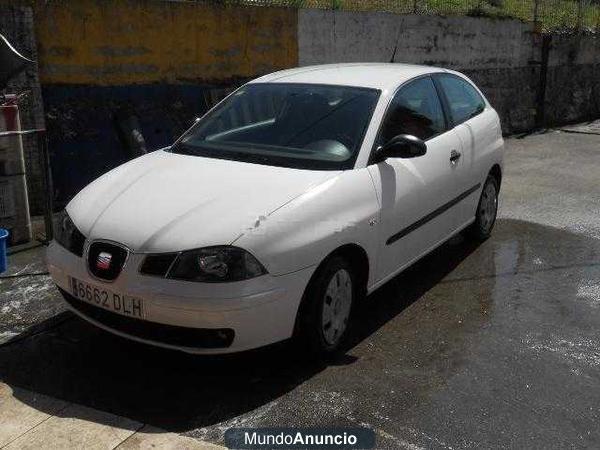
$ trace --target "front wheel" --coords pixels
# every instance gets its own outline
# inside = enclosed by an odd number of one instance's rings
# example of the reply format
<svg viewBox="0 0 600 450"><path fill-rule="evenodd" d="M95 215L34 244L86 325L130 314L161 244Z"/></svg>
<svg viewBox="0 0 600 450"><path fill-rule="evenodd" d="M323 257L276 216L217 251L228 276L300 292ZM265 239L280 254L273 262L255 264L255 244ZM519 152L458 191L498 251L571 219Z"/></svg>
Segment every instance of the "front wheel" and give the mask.
<svg viewBox="0 0 600 450"><path fill-rule="evenodd" d="M475 221L468 228L468 234L473 238L480 241L489 238L495 223L498 206L498 194L499 188L497 180L493 176L488 175L481 194L476 213Z"/></svg>
<svg viewBox="0 0 600 450"><path fill-rule="evenodd" d="M356 293L356 279L352 267L343 257L333 257L320 268L307 287L299 314L297 341L304 349L317 356L326 356L334 354L340 347L346 337Z"/></svg>

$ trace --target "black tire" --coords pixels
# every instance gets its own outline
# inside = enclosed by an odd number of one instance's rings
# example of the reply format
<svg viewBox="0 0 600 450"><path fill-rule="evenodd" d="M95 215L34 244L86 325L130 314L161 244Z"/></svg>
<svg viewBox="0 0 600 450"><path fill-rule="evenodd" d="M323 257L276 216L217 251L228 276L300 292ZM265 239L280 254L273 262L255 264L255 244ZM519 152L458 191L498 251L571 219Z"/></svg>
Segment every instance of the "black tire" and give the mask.
<svg viewBox="0 0 600 450"><path fill-rule="evenodd" d="M351 265L343 257L335 256L325 262L314 275L306 289L303 297L298 315L295 342L301 352L306 353L312 357L325 358L335 355L341 348L347 337L354 304L358 294L357 278ZM346 325L334 342L328 341L324 329L323 321L327 290L332 279L343 270L349 275L351 284L351 298ZM329 304L333 301L329 299Z"/></svg>
<svg viewBox="0 0 600 450"><path fill-rule="evenodd" d="M477 241L483 241L489 238L492 232L496 219L498 207L498 199L499 187L498 182L494 176L488 175L483 187L478 204L475 217L475 221L467 228L467 235L471 238ZM493 211L489 211L491 206L487 198L493 191Z"/></svg>

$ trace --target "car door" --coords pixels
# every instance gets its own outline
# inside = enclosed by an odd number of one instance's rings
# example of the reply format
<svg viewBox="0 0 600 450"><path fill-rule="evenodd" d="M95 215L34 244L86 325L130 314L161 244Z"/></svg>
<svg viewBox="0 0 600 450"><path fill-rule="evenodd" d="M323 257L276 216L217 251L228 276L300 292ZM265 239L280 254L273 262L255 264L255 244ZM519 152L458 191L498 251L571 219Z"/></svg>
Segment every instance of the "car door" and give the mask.
<svg viewBox="0 0 600 450"><path fill-rule="evenodd" d="M492 165L490 157L497 147L498 139L501 134L496 112L489 106L476 88L466 79L450 73L432 75L447 109L450 122L460 139L462 149L459 163L456 168L456 180L460 187L459 191L465 196L459 207L459 221L465 224L473 219L476 209L482 184L485 180L486 176Z"/></svg>
<svg viewBox="0 0 600 450"><path fill-rule="evenodd" d="M379 163L370 165L369 169L381 202L379 255L377 266L377 281L383 282L449 236L459 226L454 201L459 192L459 187L455 179L456 163L450 160L453 154L460 151L461 145L458 135L448 128L439 96L431 77L425 76L403 85L394 96L383 118L374 148L384 144L398 134L408 134L416 136L426 141L427 150L425 155L411 158L389 158Z"/></svg>

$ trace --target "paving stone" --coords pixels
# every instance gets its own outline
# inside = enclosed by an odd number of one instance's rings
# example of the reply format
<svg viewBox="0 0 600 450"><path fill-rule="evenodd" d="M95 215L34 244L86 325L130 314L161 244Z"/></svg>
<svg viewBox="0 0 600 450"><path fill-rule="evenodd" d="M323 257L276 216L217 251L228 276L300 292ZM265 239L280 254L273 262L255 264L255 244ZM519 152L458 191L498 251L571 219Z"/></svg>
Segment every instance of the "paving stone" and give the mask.
<svg viewBox="0 0 600 450"><path fill-rule="evenodd" d="M9 444L5 449L28 449L37 450L41 448L62 449L76 449L97 450L113 449L142 427L141 423L122 417L78 405L70 405L59 412L59 415L51 417L41 423Z"/></svg>
<svg viewBox="0 0 600 450"><path fill-rule="evenodd" d="M120 450L148 450L153 449L176 450L213 450L226 448L219 446L176 434L167 432L159 428L149 426L145 426L121 444L118 448Z"/></svg>
<svg viewBox="0 0 600 450"><path fill-rule="evenodd" d="M54 399L50 397L0 383L0 447L3 447L51 417L52 415L68 406L68 403L61 400Z"/></svg>

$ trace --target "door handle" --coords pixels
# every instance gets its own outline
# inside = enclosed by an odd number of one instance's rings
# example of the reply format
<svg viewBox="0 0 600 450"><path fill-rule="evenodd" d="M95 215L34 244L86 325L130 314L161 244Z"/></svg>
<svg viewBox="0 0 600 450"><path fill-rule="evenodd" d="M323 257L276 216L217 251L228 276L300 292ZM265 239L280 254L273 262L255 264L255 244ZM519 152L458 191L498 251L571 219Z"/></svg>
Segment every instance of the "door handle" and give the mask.
<svg viewBox="0 0 600 450"><path fill-rule="evenodd" d="M461 156L461 153L455 150L452 150L450 156L449 161L453 164L457 163Z"/></svg>

